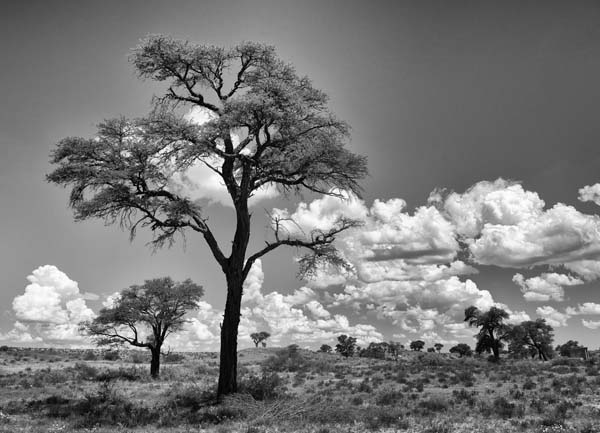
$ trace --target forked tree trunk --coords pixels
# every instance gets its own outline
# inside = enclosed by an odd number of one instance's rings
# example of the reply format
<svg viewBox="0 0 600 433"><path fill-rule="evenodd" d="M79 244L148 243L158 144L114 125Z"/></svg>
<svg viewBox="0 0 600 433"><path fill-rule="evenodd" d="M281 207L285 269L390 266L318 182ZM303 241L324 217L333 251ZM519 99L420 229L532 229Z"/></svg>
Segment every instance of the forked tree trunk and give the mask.
<svg viewBox="0 0 600 433"><path fill-rule="evenodd" d="M150 373L152 378L158 378L160 373L160 347L156 348L149 349L151 350L151 358Z"/></svg>

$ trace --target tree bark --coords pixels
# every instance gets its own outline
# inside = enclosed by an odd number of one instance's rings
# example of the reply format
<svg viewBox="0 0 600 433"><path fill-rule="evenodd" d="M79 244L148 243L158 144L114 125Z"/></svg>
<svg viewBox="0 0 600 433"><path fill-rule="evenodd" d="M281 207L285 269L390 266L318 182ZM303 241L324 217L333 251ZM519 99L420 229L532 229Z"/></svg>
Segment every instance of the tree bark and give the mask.
<svg viewBox="0 0 600 433"><path fill-rule="evenodd" d="M217 397L220 401L222 396L237 392L237 344L238 328L240 320L241 302L243 290L243 283L246 276L244 272L245 264L245 257L250 235L250 216L247 204L247 196L234 198L237 219L236 230L232 244L231 254L224 269L227 282L227 297L221 333L220 367Z"/></svg>
<svg viewBox="0 0 600 433"><path fill-rule="evenodd" d="M151 351L151 356L152 354L151 360L150 373L152 378L158 378L160 373L160 347L158 348L154 348L150 349Z"/></svg>
<svg viewBox="0 0 600 433"><path fill-rule="evenodd" d="M225 395L237 392L237 344L238 328L240 320L240 316L242 292L242 286L243 282L241 272L239 276L233 275L227 275L227 298L221 332L220 368L217 394L219 399Z"/></svg>

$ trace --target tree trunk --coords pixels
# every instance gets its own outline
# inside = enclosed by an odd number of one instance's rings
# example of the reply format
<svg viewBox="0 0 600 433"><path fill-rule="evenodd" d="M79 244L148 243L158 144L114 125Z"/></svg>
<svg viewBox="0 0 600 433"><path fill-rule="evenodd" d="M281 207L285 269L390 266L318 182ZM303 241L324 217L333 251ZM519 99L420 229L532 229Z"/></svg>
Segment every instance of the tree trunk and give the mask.
<svg viewBox="0 0 600 433"><path fill-rule="evenodd" d="M258 346L259 342L255 342L255 347L258 348Z"/></svg>
<svg viewBox="0 0 600 433"><path fill-rule="evenodd" d="M244 273L245 257L250 235L250 216L247 205L247 195L242 194L236 198L232 195L236 210L236 230L232 244L231 254L223 268L227 282L227 296L221 332L220 368L217 392L217 397L220 401L223 396L237 392L237 340L244 280L246 276Z"/></svg>
<svg viewBox="0 0 600 433"><path fill-rule="evenodd" d="M500 357L499 350L499 345L497 340L496 340L492 342L492 349L494 358L497 362L499 359L499 355Z"/></svg>
<svg viewBox="0 0 600 433"><path fill-rule="evenodd" d="M240 276L230 275L227 276L228 283L226 304L221 331L220 368L217 394L219 399L225 395L237 392L237 344L238 328L240 320L240 316L243 280L240 272Z"/></svg>
<svg viewBox="0 0 600 433"><path fill-rule="evenodd" d="M151 351L151 356L152 354L151 360L150 373L152 378L157 378L159 377L160 369L160 347L158 348L152 348Z"/></svg>

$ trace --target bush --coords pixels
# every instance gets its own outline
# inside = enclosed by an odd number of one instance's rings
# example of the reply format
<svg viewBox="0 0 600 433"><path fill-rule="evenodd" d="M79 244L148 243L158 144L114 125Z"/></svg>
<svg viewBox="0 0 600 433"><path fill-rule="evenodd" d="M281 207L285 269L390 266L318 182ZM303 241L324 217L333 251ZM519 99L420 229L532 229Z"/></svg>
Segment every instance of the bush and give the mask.
<svg viewBox="0 0 600 433"><path fill-rule="evenodd" d="M137 364L139 364L148 363L150 360L146 353L145 353L138 351L132 351L130 355L130 359L132 363Z"/></svg>
<svg viewBox="0 0 600 433"><path fill-rule="evenodd" d="M111 351L105 351L103 354L103 358L104 360L113 361L119 360L120 358L119 352L117 351L109 350Z"/></svg>
<svg viewBox="0 0 600 433"><path fill-rule="evenodd" d="M376 404L384 406L389 405L395 404L398 400L402 398L401 392L392 388L386 388L378 392L375 399Z"/></svg>
<svg viewBox="0 0 600 433"><path fill-rule="evenodd" d="M186 357L182 354L176 353L169 353L163 357L163 362L166 363L180 363L184 361Z"/></svg>
<svg viewBox="0 0 600 433"><path fill-rule="evenodd" d="M95 367L91 366L86 363L82 362L77 362L73 368L73 369L77 375L77 377L83 380L92 380L96 379L99 373Z"/></svg>
<svg viewBox="0 0 600 433"><path fill-rule="evenodd" d="M84 355L82 360L91 361L97 360L97 356L94 351L90 350L87 350Z"/></svg>
<svg viewBox="0 0 600 433"><path fill-rule="evenodd" d="M431 396L428 400L424 400L419 402L419 406L427 412L431 412L435 413L445 411L447 410L449 405L447 400L442 397L438 396Z"/></svg>
<svg viewBox="0 0 600 433"><path fill-rule="evenodd" d="M117 379L129 381L137 381L143 379L144 375L139 368L132 367L128 368L121 368L114 370L110 369L98 374L95 380L104 382L117 380Z"/></svg>
<svg viewBox="0 0 600 433"><path fill-rule="evenodd" d="M244 378L239 385L239 392L250 394L254 399L260 401L273 399L284 394L281 388L282 384L281 379L276 373L269 374L263 371L262 376L251 375Z"/></svg>
<svg viewBox="0 0 600 433"><path fill-rule="evenodd" d="M497 397L493 402L493 409L496 414L502 418L513 418L511 417L522 415L523 411L523 408L517 406L513 403L509 402L505 397Z"/></svg>

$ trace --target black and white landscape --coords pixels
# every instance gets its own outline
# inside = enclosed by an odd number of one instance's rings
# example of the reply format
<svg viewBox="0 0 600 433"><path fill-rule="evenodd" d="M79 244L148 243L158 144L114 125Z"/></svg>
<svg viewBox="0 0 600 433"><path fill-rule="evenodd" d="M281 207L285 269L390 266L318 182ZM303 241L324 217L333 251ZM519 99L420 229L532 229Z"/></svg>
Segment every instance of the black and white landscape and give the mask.
<svg viewBox="0 0 600 433"><path fill-rule="evenodd" d="M0 250L0 431L270 432L399 431L432 432L600 432L600 292L600 187L597 114L600 110L600 8L594 2L298 2L258 1L4 2L0 19L2 39L0 134L0 213L3 241Z"/></svg>

